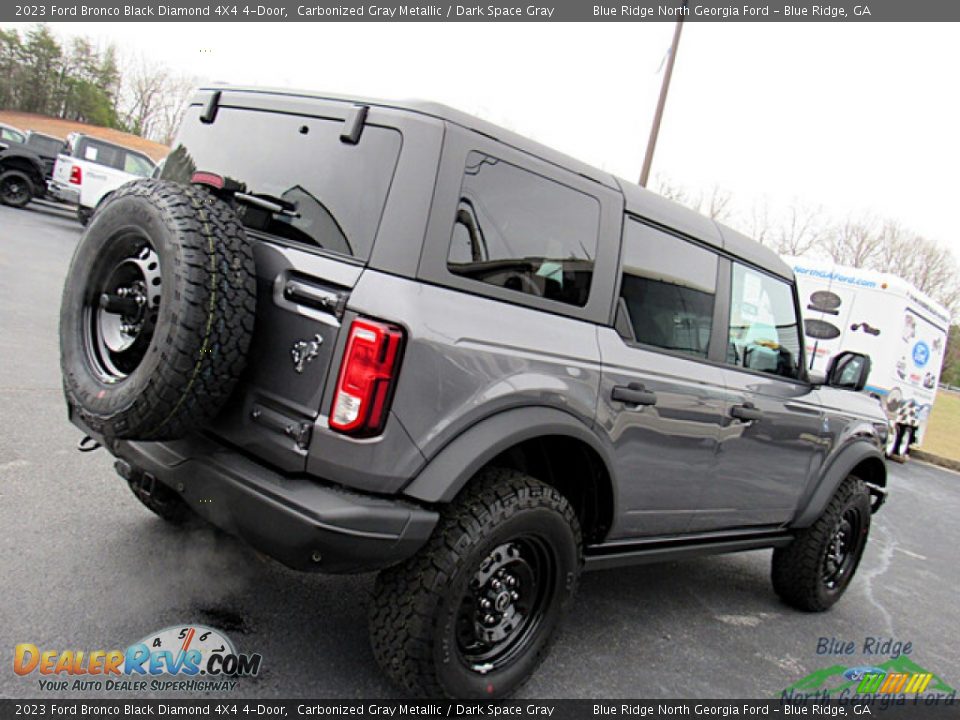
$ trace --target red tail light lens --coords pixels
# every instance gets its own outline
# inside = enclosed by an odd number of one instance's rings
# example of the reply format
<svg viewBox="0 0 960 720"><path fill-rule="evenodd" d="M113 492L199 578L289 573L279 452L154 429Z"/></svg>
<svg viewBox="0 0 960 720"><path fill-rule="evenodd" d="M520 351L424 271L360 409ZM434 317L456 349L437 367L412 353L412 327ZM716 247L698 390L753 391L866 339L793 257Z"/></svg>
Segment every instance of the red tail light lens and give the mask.
<svg viewBox="0 0 960 720"><path fill-rule="evenodd" d="M76 184L78 185L82 183L82 171L80 166L73 165L71 169L69 179L70 184Z"/></svg>
<svg viewBox="0 0 960 720"><path fill-rule="evenodd" d="M224 185L224 179L222 176L212 173L200 171L193 173L191 177L191 183L207 185L217 189L223 189Z"/></svg>
<svg viewBox="0 0 960 720"><path fill-rule="evenodd" d="M337 431L356 436L369 436L379 434L385 424L400 362L404 334L399 327L366 319L356 319L351 326L335 391L328 426Z"/></svg>

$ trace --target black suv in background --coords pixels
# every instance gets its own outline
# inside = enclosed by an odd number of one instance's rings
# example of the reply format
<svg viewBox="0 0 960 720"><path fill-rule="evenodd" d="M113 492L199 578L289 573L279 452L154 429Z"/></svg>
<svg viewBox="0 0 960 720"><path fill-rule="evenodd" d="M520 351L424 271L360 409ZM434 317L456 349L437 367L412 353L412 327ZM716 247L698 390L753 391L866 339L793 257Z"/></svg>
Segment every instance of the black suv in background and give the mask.
<svg viewBox="0 0 960 720"><path fill-rule="evenodd" d="M23 207L29 203L31 199L45 196L53 174L53 169L59 154L65 146L65 142L59 138L32 131L24 136L23 143L8 138L0 141L0 203L14 207Z"/></svg>
<svg viewBox="0 0 960 720"><path fill-rule="evenodd" d="M492 124L436 104L385 102L298 92L216 87L196 94L160 178L127 184L102 204L78 246L62 298L62 368L70 419L117 457L116 468L144 506L173 523L201 516L293 568L332 573L380 570L368 609L373 653L385 672L409 693L496 698L513 692L543 660L583 569L771 547L773 588L783 601L805 611L824 611L840 598L855 573L886 484L883 414L862 390L870 359L849 352L835 358L827 377L808 372L793 272L776 255L730 228Z"/></svg>

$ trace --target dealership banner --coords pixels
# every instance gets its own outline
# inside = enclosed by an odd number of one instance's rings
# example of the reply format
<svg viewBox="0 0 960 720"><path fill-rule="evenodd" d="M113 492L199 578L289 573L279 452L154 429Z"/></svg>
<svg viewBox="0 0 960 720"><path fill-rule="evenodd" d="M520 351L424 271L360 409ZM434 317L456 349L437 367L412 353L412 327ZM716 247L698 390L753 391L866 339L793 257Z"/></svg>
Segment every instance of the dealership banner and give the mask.
<svg viewBox="0 0 960 720"><path fill-rule="evenodd" d="M539 0L535 3L499 1L491 4L463 4L446 2L382 0L268 0L262 3L194 0L148 0L134 3L121 0L40 0L32 3L0 3L0 22L105 21L261 21L288 22L361 21L481 21L485 22L540 21L674 21L681 18L688 21L884 22L960 20L960 3L937 0L885 0L819 3L799 2L725 2L716 0L679 2L629 1L625 3L603 0Z"/></svg>
<svg viewBox="0 0 960 720"><path fill-rule="evenodd" d="M565 720L582 720L586 718L757 718L804 717L902 719L957 718L956 697L931 699L874 694L857 699L852 696L845 700L703 700L521 700L478 701L314 700L161 700L0 700L0 718L30 716L46 718L129 717L152 716L273 719L278 718L456 718L475 717Z"/></svg>

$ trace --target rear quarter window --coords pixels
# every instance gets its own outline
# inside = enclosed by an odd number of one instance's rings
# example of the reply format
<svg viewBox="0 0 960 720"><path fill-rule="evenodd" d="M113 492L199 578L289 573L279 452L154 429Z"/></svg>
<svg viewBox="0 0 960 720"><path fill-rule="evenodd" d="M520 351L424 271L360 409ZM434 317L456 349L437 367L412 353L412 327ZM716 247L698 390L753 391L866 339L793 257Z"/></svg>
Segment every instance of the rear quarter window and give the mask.
<svg viewBox="0 0 960 720"><path fill-rule="evenodd" d="M469 154L463 177L457 214L451 237L447 268L453 274L520 293L582 307L588 302L597 247L600 206L595 198L558 182L489 155L474 151Z"/></svg>

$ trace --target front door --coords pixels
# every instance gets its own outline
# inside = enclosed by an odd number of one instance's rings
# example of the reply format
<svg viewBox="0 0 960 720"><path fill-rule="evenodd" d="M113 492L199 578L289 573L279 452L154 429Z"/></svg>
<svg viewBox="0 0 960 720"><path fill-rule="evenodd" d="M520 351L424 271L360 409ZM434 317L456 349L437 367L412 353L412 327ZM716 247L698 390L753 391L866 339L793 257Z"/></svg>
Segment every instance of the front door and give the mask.
<svg viewBox="0 0 960 720"><path fill-rule="evenodd" d="M724 373L727 390L725 419L721 431L715 481L706 485L691 529L699 531L777 525L790 521L808 481L816 449L824 442L823 414L817 403L816 393L806 380L801 349L802 338L792 286L784 280L736 262L723 261L731 270L731 297L727 339L727 368Z"/></svg>

